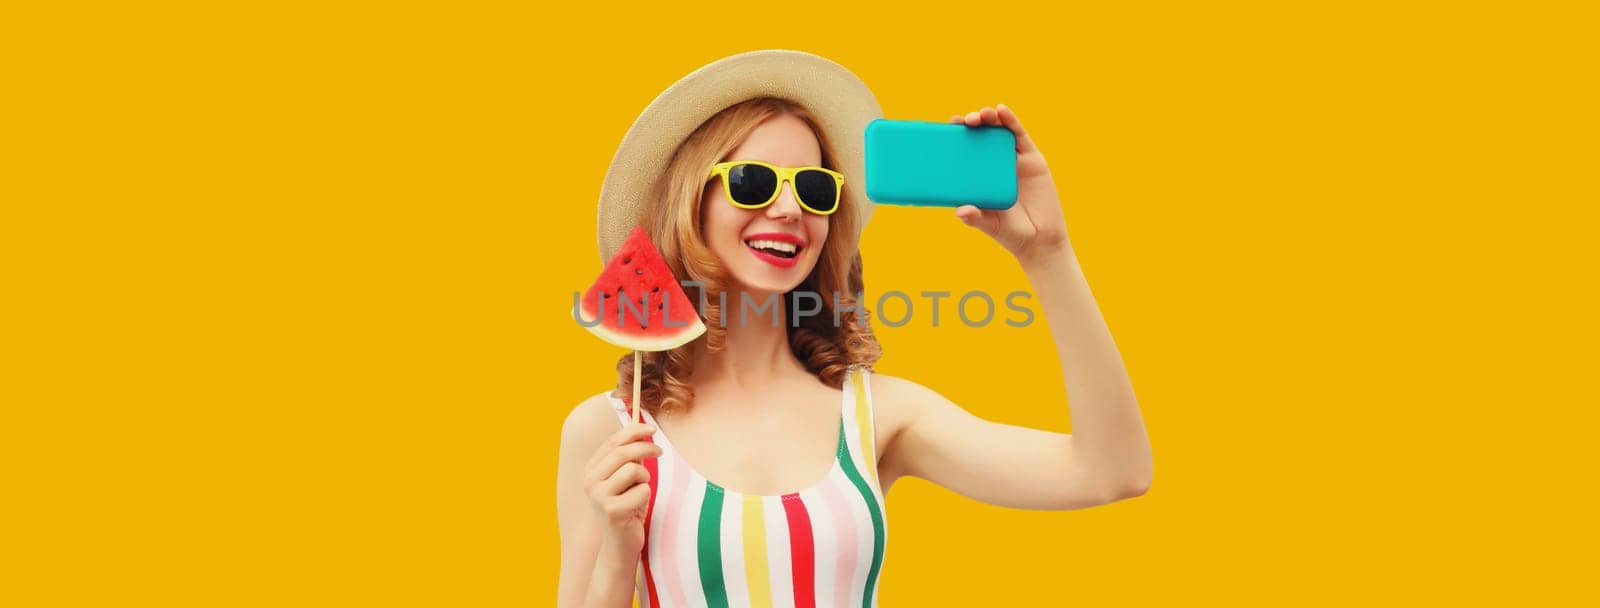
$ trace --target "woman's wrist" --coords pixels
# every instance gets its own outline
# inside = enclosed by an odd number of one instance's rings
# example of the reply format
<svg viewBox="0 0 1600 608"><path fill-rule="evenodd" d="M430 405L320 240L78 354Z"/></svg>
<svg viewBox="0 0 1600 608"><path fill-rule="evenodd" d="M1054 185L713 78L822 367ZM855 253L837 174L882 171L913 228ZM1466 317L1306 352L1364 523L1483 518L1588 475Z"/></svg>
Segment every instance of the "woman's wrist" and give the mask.
<svg viewBox="0 0 1600 608"><path fill-rule="evenodd" d="M630 551L619 543L603 538L589 582L586 605L592 607L617 606L630 606L633 598L634 578L637 566L638 553Z"/></svg>
<svg viewBox="0 0 1600 608"><path fill-rule="evenodd" d="M1070 242L1064 241L1058 245L1040 248L1020 253L1015 256L1025 273L1030 277L1051 275L1075 259L1075 254L1072 249Z"/></svg>
<svg viewBox="0 0 1600 608"><path fill-rule="evenodd" d="M639 550L635 548L625 540L608 534L602 533L598 556L603 561L613 561L619 564L632 564L639 556Z"/></svg>

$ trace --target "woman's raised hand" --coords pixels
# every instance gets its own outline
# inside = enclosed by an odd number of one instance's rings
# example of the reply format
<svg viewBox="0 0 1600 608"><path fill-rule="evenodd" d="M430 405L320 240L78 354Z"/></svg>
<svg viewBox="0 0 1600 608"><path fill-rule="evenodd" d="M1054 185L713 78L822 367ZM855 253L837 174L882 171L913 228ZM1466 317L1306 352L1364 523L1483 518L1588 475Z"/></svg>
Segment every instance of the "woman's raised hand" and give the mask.
<svg viewBox="0 0 1600 608"><path fill-rule="evenodd" d="M1017 204L1006 210L986 210L970 205L959 206L955 213L958 218L993 238L1026 265L1069 247L1068 238L1059 196L1044 157L1026 132L1016 114L1005 103L964 114L953 116L951 122L974 127L986 125L1003 126L1012 131L1016 139L1018 194Z"/></svg>
<svg viewBox="0 0 1600 608"><path fill-rule="evenodd" d="M642 550L645 540L644 521L651 494L648 471L641 462L644 458L660 456L661 448L647 439L656 431L652 426L631 421L610 437L598 448L585 469L584 486L593 508L602 525L601 546L605 550L633 556Z"/></svg>

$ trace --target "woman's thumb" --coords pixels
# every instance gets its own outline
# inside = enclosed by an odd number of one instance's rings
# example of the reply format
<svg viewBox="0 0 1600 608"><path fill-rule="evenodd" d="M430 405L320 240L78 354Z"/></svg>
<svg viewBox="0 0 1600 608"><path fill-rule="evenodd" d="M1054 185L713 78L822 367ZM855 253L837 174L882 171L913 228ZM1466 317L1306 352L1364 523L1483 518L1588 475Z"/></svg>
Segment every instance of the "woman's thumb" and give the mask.
<svg viewBox="0 0 1600 608"><path fill-rule="evenodd" d="M962 205L956 208L956 216L964 223L978 229L986 234L993 236L998 218L994 214L987 213L972 205Z"/></svg>

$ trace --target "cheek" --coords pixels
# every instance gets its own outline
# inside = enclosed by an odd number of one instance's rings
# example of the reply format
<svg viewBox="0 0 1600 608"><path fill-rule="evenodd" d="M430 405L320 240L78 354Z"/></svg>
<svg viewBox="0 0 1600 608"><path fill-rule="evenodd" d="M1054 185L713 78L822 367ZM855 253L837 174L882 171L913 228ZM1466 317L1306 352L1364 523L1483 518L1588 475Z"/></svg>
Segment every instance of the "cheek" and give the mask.
<svg viewBox="0 0 1600 608"><path fill-rule="evenodd" d="M806 219L807 226L806 227L808 240L819 245L825 243L828 237L830 230L830 219L826 216L808 216ZM820 251L821 247L812 247L811 249L815 251Z"/></svg>
<svg viewBox="0 0 1600 608"><path fill-rule="evenodd" d="M702 224L702 238L709 244L715 245L719 242L732 230L736 230L737 217L731 212L739 210L723 202L720 196L714 195L707 195L702 200L701 214Z"/></svg>
<svg viewBox="0 0 1600 608"><path fill-rule="evenodd" d="M707 206L702 208L702 239L714 250L725 256L731 256L744 247L740 237L746 230L749 223L760 216L760 212L740 209L719 198L712 198Z"/></svg>

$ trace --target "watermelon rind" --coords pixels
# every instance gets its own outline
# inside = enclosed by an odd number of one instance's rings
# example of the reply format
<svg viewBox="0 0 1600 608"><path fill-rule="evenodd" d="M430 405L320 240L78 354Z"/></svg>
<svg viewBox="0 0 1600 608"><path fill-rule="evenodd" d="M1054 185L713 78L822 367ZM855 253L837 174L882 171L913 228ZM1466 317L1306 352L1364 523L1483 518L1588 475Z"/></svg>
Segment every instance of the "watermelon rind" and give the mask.
<svg viewBox="0 0 1600 608"><path fill-rule="evenodd" d="M706 329L692 304L643 227L639 226L632 231L619 250L605 266L572 314L587 329L603 340L611 344L640 351L662 351L680 347L705 333ZM616 311L618 319L602 318L607 294L614 289L617 296L641 303L648 318L641 321L635 317L637 327L629 327L624 311ZM648 305L651 293L657 291L664 300L652 311ZM669 320L666 313L675 310L687 312L682 320L670 319L675 325L664 324ZM602 284L606 285L604 290L597 292ZM593 322L584 316L596 317ZM663 310L661 305L673 305Z"/></svg>
<svg viewBox="0 0 1600 608"><path fill-rule="evenodd" d="M600 322L590 326L593 320L582 318L581 307L574 307L573 312L574 318L589 331L606 342L617 346L634 350L651 352L671 350L688 343L705 333L706 328L703 322L697 316L684 326L671 328L677 330L670 334L648 337L627 334L616 331Z"/></svg>

